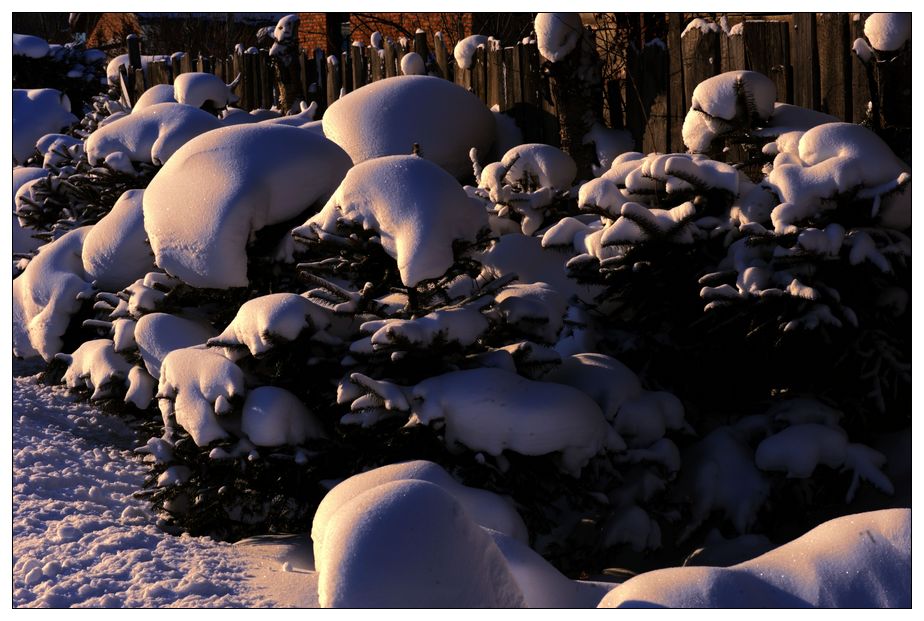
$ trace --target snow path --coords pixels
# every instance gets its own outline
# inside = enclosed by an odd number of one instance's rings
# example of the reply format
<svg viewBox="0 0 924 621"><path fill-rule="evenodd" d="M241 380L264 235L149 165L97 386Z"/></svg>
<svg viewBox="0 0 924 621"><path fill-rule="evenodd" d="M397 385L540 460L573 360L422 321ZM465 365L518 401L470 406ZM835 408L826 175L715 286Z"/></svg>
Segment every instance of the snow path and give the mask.
<svg viewBox="0 0 924 621"><path fill-rule="evenodd" d="M131 497L142 486L146 467L132 450L137 443L133 431L118 419L67 395L62 389L40 385L33 377L13 377L12 393L13 447L12 583L13 607L230 607L317 606L310 560L294 560L301 548L283 539L270 545L232 545L205 538L175 537L159 531L145 501ZM282 563L290 559L291 572L283 572Z"/></svg>

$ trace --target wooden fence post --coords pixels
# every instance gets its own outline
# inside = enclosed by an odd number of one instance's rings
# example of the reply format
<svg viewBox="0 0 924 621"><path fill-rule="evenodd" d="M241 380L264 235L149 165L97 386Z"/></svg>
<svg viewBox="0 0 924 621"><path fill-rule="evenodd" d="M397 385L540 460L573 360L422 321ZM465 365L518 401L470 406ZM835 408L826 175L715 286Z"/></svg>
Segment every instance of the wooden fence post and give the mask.
<svg viewBox="0 0 924 621"><path fill-rule="evenodd" d="M691 28L682 37L682 53L684 69L684 80L685 100L688 102L692 101L692 95L695 88L702 81L718 74L721 67L721 50L718 31L703 31L698 28Z"/></svg>
<svg viewBox="0 0 924 621"><path fill-rule="evenodd" d="M506 104L505 99L503 79L503 51L500 46L500 42L491 38L486 54L486 104L489 108L497 105L499 110L504 109Z"/></svg>
<svg viewBox="0 0 924 621"><path fill-rule="evenodd" d="M856 54L852 52L851 57L852 107L852 122L861 124L866 118L871 96L870 85L866 67ZM848 41L852 42L864 36L864 27L866 19L871 13L852 13L850 17L850 35Z"/></svg>
<svg viewBox="0 0 924 621"><path fill-rule="evenodd" d="M788 103L792 103L792 70L790 60L789 29L786 21L744 21L743 26L743 36L746 58L747 68L764 74L774 81L777 89L777 101Z"/></svg>
<svg viewBox="0 0 924 621"><path fill-rule="evenodd" d="M341 77L341 72L339 67L339 63L336 56L332 55L327 60L327 107L330 107L339 97L342 86Z"/></svg>
<svg viewBox="0 0 924 621"><path fill-rule="evenodd" d="M441 76L446 79L451 80L450 70L449 55L440 32L434 36L434 43L435 61Z"/></svg>
<svg viewBox="0 0 924 621"><path fill-rule="evenodd" d="M816 18L815 13L795 13L793 17L793 30L790 38L791 48L791 56L796 61L793 65L792 88L794 104L815 110L819 109L820 102L819 77L819 63L817 43Z"/></svg>
<svg viewBox="0 0 924 621"><path fill-rule="evenodd" d="M848 121L852 120L851 68L848 14L840 13L821 13L816 16L819 65L820 110Z"/></svg>
<svg viewBox="0 0 924 621"><path fill-rule="evenodd" d="M384 71L386 79L398 75L397 66L397 55L396 46L394 42L390 40L386 40L384 46L385 55L384 56Z"/></svg>
<svg viewBox="0 0 924 621"><path fill-rule="evenodd" d="M366 71L364 57L364 46L355 44L350 47L351 52L352 70L352 89L354 90L362 87L367 83L366 76Z"/></svg>
<svg viewBox="0 0 924 621"><path fill-rule="evenodd" d="M668 67L667 71L669 83L668 92L668 117L669 144L667 148L667 152L678 152L686 150L682 139L682 127L690 102L685 98L681 33L684 27L682 13L670 13L668 23Z"/></svg>

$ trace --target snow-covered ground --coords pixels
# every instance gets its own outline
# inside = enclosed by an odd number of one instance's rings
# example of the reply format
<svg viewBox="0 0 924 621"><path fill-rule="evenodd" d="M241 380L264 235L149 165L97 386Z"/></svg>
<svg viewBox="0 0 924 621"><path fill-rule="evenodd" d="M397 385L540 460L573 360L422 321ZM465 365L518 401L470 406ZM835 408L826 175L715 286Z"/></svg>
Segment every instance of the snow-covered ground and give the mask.
<svg viewBox="0 0 924 621"><path fill-rule="evenodd" d="M12 387L13 508L12 521L13 546L12 603L13 607L316 607L316 582L308 536L257 538L231 545L204 537L172 536L160 531L145 501L131 497L143 484L146 467L133 449L138 443L135 432L118 418L67 395L62 388L38 384L35 364L15 366Z"/></svg>

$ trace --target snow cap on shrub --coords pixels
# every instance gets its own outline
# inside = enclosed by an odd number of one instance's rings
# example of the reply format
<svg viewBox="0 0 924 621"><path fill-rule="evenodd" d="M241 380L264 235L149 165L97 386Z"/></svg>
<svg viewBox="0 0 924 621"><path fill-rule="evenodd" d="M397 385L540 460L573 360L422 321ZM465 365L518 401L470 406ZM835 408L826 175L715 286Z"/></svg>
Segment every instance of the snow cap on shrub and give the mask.
<svg viewBox="0 0 924 621"><path fill-rule="evenodd" d="M911 13L874 13L867 18L864 27L864 33L869 40L873 48L880 51L895 51L902 47L907 40L911 38L912 18Z"/></svg>
<svg viewBox="0 0 924 621"><path fill-rule="evenodd" d="M271 386L261 386L249 392L243 406L241 429L254 445L270 447L286 445L299 445L309 439L325 437L322 423L302 403L295 395L284 389Z"/></svg>
<svg viewBox="0 0 924 621"><path fill-rule="evenodd" d="M419 144L421 155L439 165L456 177L471 175L471 165L468 154L473 146L486 153L494 141L495 125L493 115L477 97L463 88L442 78L413 75L378 81L356 90L337 100L324 114L323 127L325 135L343 148L356 164L377 157L412 153L414 144Z"/></svg>
<svg viewBox="0 0 924 621"><path fill-rule="evenodd" d="M70 100L66 95L54 89L13 89L12 108L12 129L13 157L14 161L21 163L30 157L35 149L36 141L46 134L60 131L79 121L71 112Z"/></svg>
<svg viewBox="0 0 924 621"><path fill-rule="evenodd" d="M134 332L135 340L144 365L148 373L155 378L159 378L161 365L165 357L172 351L204 344L216 332L209 326L199 322L166 313L155 312L144 315L138 319Z"/></svg>
<svg viewBox="0 0 924 621"><path fill-rule="evenodd" d="M84 242L82 252L83 265L88 277L96 281L96 288L108 291L117 291L122 289L154 269L153 256L147 244L143 223L142 200L144 190L129 190L122 194L113 207L88 233Z"/></svg>
<svg viewBox="0 0 924 621"><path fill-rule="evenodd" d="M212 131L189 142L159 171L145 192L143 204L145 225L158 266L194 287L224 288L248 285L246 246L253 233L266 226L286 221L298 215L313 204L328 197L350 166L349 158L339 147L321 136L292 127L279 125L238 125Z"/></svg>
<svg viewBox="0 0 924 621"><path fill-rule="evenodd" d="M111 153L122 152L132 161L158 164L164 164L184 144L203 133L219 128L221 124L216 117L195 107L176 103L162 103L152 105L121 118L100 128L86 139L86 153L91 164L101 164Z"/></svg>
<svg viewBox="0 0 924 621"><path fill-rule="evenodd" d="M322 549L315 549L319 600L321 607L420 607L441 608L464 607L523 607L523 596L502 554L488 533L474 522L461 504L448 492L437 484L418 480L401 480L378 485L348 500L331 515L324 530Z"/></svg>
<svg viewBox="0 0 924 621"><path fill-rule="evenodd" d="M234 102L238 99L224 81L214 74L197 72L187 72L176 77L173 85L176 102L200 108L207 103L216 108L222 108Z"/></svg>
<svg viewBox="0 0 924 621"><path fill-rule="evenodd" d="M302 226L293 230L294 236L315 237L318 231L335 233L341 220L378 232L383 249L397 261L402 282L409 287L415 286L423 280L442 276L454 263L452 242L456 240L474 241L478 233L487 223L487 216L483 209L468 197L454 178L429 160L412 155L383 157L364 162L350 169L340 186L321 211Z"/></svg>
<svg viewBox="0 0 924 621"><path fill-rule="evenodd" d="M579 13L537 13L534 24L539 51L543 58L552 62L558 62L567 57L576 47L583 32L583 24Z"/></svg>

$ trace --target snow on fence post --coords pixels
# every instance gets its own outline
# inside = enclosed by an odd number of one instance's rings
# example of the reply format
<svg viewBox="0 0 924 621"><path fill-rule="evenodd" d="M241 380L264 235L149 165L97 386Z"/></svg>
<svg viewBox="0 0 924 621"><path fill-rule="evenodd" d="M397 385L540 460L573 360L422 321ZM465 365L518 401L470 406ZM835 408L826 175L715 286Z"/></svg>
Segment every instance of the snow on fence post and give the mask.
<svg viewBox="0 0 924 621"><path fill-rule="evenodd" d="M795 13L793 17L793 30L790 37L791 57L797 60L793 67L792 83L793 101L795 105L815 110L819 109L820 100L819 79L819 67L816 24L816 17L814 13Z"/></svg>
<svg viewBox="0 0 924 621"><path fill-rule="evenodd" d="M746 58L747 69L761 73L769 77L775 83L777 91L777 101L792 104L792 70L790 59L789 25L784 21L750 21L743 22L743 39Z"/></svg>
<svg viewBox="0 0 924 621"><path fill-rule="evenodd" d="M849 122L852 118L851 73L851 48L849 38L849 18L847 14L839 13L819 13L816 19L819 66L820 110Z"/></svg>

